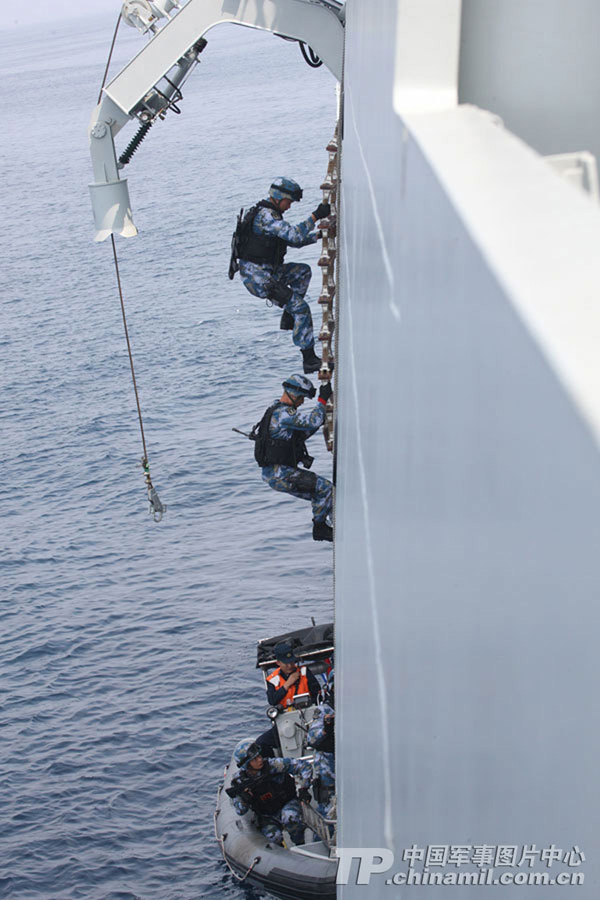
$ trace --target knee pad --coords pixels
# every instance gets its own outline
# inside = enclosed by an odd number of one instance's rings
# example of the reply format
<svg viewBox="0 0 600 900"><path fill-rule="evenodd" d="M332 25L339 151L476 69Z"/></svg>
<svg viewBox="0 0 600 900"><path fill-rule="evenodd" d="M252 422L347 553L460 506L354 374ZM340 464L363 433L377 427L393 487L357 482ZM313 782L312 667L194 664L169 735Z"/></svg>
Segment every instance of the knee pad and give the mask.
<svg viewBox="0 0 600 900"><path fill-rule="evenodd" d="M267 298L280 307L284 307L291 298L293 293L292 289L278 281L271 279L268 288Z"/></svg>
<svg viewBox="0 0 600 900"><path fill-rule="evenodd" d="M291 479L295 488L300 492L314 495L317 485L317 475L313 472L297 469L294 473Z"/></svg>

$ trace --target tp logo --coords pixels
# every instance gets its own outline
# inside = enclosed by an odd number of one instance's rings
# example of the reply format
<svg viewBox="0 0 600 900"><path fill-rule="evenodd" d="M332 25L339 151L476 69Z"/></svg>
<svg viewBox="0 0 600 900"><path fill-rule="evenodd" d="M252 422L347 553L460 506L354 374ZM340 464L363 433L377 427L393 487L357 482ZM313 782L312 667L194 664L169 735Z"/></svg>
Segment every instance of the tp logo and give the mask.
<svg viewBox="0 0 600 900"><path fill-rule="evenodd" d="M339 861L336 884L341 885L348 885L353 859L360 859L355 883L359 885L366 885L370 883L371 875L385 872L390 869L394 861L394 855L392 851L386 848L337 848L336 852Z"/></svg>

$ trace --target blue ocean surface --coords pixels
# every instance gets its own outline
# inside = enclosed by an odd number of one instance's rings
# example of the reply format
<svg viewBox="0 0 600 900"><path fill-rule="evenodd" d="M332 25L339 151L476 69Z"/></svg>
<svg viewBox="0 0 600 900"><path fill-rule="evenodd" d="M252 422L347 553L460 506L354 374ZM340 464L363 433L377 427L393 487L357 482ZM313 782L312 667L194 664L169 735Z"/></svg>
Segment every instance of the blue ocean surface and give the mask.
<svg viewBox="0 0 600 900"><path fill-rule="evenodd" d="M249 29L222 25L210 32L201 63L185 86L181 113L156 124L126 170L139 237L116 240L153 480L169 511L160 525L150 519L140 462L142 451L110 243L95 244L87 184L92 180L86 129L97 98L119 4L113 15L0 31L3 122L1 142L3 229L0 351L3 383L1 460L2 550L0 561L0 896L16 900L192 900L257 894L236 884L221 859L211 824L217 787L236 740L265 730L266 697L254 662L257 639L332 617L332 545L312 542L310 505L271 491L263 484L248 441L232 432L233 425L247 431L281 390L281 378L300 369L300 354L278 328L279 314L227 279L230 237L237 211L263 196L274 175L291 175L305 188L304 200L287 215L292 222L305 217L318 204L336 112L334 79L326 69L309 70L296 45ZM113 75L146 41L138 32L122 25L111 69ZM310 302L319 323L317 246L290 253L315 267ZM317 472L331 477L332 462L319 433L310 442ZM136 132L133 123L116 138L119 153Z"/></svg>

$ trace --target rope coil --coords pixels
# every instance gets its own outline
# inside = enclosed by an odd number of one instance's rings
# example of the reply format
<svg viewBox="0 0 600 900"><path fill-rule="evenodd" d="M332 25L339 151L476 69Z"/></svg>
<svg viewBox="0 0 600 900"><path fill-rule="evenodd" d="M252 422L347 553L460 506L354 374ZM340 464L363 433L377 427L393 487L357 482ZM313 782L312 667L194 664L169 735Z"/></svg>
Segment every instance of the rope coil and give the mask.
<svg viewBox="0 0 600 900"><path fill-rule="evenodd" d="M323 62L313 50L302 41L298 41L302 55L307 64L312 68L318 68L323 65Z"/></svg>

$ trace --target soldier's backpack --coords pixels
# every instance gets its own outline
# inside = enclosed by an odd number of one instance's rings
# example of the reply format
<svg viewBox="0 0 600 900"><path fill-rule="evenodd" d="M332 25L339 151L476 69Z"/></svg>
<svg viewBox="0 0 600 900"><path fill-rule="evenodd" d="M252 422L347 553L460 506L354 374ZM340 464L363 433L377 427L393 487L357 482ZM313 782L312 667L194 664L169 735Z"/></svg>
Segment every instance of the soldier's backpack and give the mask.
<svg viewBox="0 0 600 900"><path fill-rule="evenodd" d="M266 234L258 235L254 234L252 228L255 217L260 209L265 208L272 210L274 217L280 219L282 215L270 200L261 200L245 212L242 207L238 216L235 230L232 235L231 254L229 269L229 277L232 281L235 274L239 269L239 259L245 259L263 265L278 266L282 264L287 250L287 244L285 240L273 235ZM292 290L274 280L274 290L267 294L268 298L280 306L285 306L292 294Z"/></svg>
<svg viewBox="0 0 600 900"><path fill-rule="evenodd" d="M269 429L272 416L277 403L268 408L259 422L255 424L250 433L250 439L254 441L254 454L257 464L261 467L268 465L268 450L271 444L271 440L269 437Z"/></svg>
<svg viewBox="0 0 600 900"><path fill-rule="evenodd" d="M237 218L236 226L232 236L231 249L231 256L229 268L229 279L233 280L236 272L239 271L239 259L244 257L244 252L249 240L253 221L259 208L259 204L256 204L245 213L242 207Z"/></svg>
<svg viewBox="0 0 600 900"><path fill-rule="evenodd" d="M273 439L269 433L272 416L276 408L281 405L281 401L276 401L267 409L262 418L251 430L249 438L255 442L254 450L255 460L260 467L277 464L292 467L296 467L300 464L309 470L314 459L309 456L304 439L300 433L296 433L291 440Z"/></svg>

